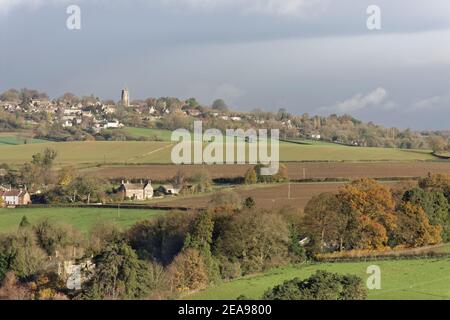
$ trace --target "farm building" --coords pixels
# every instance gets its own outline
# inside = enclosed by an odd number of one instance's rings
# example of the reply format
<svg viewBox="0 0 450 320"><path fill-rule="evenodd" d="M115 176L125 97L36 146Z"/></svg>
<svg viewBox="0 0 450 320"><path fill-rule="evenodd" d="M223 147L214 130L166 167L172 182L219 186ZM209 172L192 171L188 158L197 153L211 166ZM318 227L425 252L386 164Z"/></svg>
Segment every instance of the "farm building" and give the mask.
<svg viewBox="0 0 450 320"><path fill-rule="evenodd" d="M175 188L174 186L170 184L165 184L167 185L161 185L156 191L161 194L166 195L178 195L180 190Z"/></svg>
<svg viewBox="0 0 450 320"><path fill-rule="evenodd" d="M145 184L141 183L135 184L128 182L122 181L122 183L119 189L119 191L124 193L125 198L128 198L134 200L144 200L152 198L153 196L154 191L150 181L149 181Z"/></svg>
<svg viewBox="0 0 450 320"><path fill-rule="evenodd" d="M31 197L27 190L21 189L12 189L0 188L0 196L2 199L4 204L8 206L9 205L26 205L31 204Z"/></svg>
<svg viewBox="0 0 450 320"><path fill-rule="evenodd" d="M6 169L2 168L0 168L0 177L5 177L8 173Z"/></svg>

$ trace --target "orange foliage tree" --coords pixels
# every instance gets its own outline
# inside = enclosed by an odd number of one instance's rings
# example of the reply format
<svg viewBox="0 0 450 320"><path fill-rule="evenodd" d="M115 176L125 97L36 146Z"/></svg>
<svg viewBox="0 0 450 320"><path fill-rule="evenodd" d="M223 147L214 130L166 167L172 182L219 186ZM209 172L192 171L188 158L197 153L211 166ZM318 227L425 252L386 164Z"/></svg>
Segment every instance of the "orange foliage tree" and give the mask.
<svg viewBox="0 0 450 320"><path fill-rule="evenodd" d="M168 271L172 286L172 290L180 292L203 289L208 285L208 275L202 255L198 250L192 249L188 249L179 253L169 267Z"/></svg>
<svg viewBox="0 0 450 320"><path fill-rule="evenodd" d="M355 181L341 188L337 197L342 201L343 207L343 213L351 217L349 225L347 229L347 241L349 246L353 249L380 249L388 245L388 235L396 230L397 226L395 212L395 202L389 187L383 185L372 179L364 178Z"/></svg>
<svg viewBox="0 0 450 320"><path fill-rule="evenodd" d="M441 233L443 228L439 225L434 226L430 224L429 219L424 210L419 206L406 202L401 205L401 207L398 213L399 229L398 236L400 237L399 242L410 247L417 247L435 244L442 242Z"/></svg>

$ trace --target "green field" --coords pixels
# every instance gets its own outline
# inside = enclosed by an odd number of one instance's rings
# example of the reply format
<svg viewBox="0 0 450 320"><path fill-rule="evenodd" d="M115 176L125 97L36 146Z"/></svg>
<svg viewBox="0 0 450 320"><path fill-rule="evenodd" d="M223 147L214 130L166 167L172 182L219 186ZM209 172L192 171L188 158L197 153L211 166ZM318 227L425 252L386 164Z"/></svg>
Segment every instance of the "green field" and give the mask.
<svg viewBox="0 0 450 320"><path fill-rule="evenodd" d="M152 138L157 137L159 140L164 141L171 141L171 136L172 132L170 130L158 129L141 128L131 127L127 127L123 130L132 136L136 138L144 137L148 138Z"/></svg>
<svg viewBox="0 0 450 320"><path fill-rule="evenodd" d="M27 137L23 137L16 135L12 135L10 136L0 136L0 146L3 145L19 145L30 144L43 143L48 142L47 140L35 139Z"/></svg>
<svg viewBox="0 0 450 320"><path fill-rule="evenodd" d="M345 146L331 143L317 142L309 144L301 144L282 142L280 145L280 157L282 161L402 161L425 160L431 160L436 159L430 151L422 150L407 150L392 148L380 148L358 147Z"/></svg>
<svg viewBox="0 0 450 320"><path fill-rule="evenodd" d="M0 146L0 163L19 164L31 161L32 155L42 151L46 148L52 148L58 152L57 163L74 165L100 163L119 163L123 164L130 163L148 163L168 162L170 159L170 148L172 144L165 142L148 142L128 141L108 142L87 141L83 142L58 142L28 145L12 146Z"/></svg>
<svg viewBox="0 0 450 320"><path fill-rule="evenodd" d="M46 143L22 145L0 145L0 163L19 164L30 161L33 154L40 152L47 147L54 149L58 152L57 163L74 165L107 163L112 164L140 164L171 163L170 157L173 143L167 142L154 142L126 141L108 142L91 141L87 142ZM381 148L367 148L351 147L327 143L317 143L309 145L283 142L280 145L280 161L400 161L431 160L436 159L429 151L417 150L408 150Z"/></svg>
<svg viewBox="0 0 450 320"><path fill-rule="evenodd" d="M126 228L131 226L139 221L147 219L157 215L162 214L167 211L153 210L129 209L93 208L19 208L17 209L0 209L0 233L7 233L16 231L22 217L26 215L28 219L32 224L40 220L47 218L57 223L71 225L83 233L87 233L94 224L99 221L103 221L107 220L116 222L120 226Z"/></svg>
<svg viewBox="0 0 450 320"><path fill-rule="evenodd" d="M253 299L259 299L267 289L296 277L306 278L319 269L344 274L352 274L360 276L366 281L368 274L366 274L367 267L371 265L378 265L381 270L381 290L369 290L369 300L390 300L411 299L415 300L450 299L450 258L445 259L427 259L383 261L350 263L319 264L300 267L290 267L272 270L264 274L240 279L224 283L184 298L188 299L205 300L235 299L242 294Z"/></svg>

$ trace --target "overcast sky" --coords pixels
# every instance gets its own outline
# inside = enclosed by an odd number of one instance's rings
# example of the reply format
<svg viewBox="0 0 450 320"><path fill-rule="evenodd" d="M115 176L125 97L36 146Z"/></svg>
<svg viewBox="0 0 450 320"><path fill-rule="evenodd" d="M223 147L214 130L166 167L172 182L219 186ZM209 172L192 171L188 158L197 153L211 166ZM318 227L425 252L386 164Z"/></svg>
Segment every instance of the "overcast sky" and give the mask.
<svg viewBox="0 0 450 320"><path fill-rule="evenodd" d="M170 0L93 0L77 1L55 0L0 0L0 90L25 87L38 89L55 98L67 91L80 95L94 94L104 99L119 99L121 87L128 85L133 99L164 96L193 97L208 105L216 98L222 98L237 109L248 110L258 107L275 111L283 107L296 114L307 112L313 114L348 113L365 121L371 121L388 126L418 129L450 129L450 0ZM75 3L81 7L81 30L67 30L66 25L66 7ZM367 6L375 4L381 8L382 30L370 31L366 27Z"/></svg>

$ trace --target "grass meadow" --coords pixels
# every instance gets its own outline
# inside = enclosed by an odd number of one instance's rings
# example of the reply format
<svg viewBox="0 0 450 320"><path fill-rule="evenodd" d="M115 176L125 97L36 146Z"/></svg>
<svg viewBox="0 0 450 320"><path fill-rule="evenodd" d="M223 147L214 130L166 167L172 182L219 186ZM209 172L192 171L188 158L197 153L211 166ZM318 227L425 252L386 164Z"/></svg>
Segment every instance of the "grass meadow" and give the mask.
<svg viewBox="0 0 450 320"><path fill-rule="evenodd" d="M57 164L69 165L98 164L104 163L113 164L166 164L171 163L171 150L175 143L167 142L116 141L112 142L94 141L86 141L84 142L73 142L45 143L21 145L12 145L0 144L0 163L21 164L30 161L33 154L40 152L48 147L54 149L58 152ZM421 150L404 150L392 148L374 148L352 147L326 143L303 144L280 142L280 160L288 162L303 161L421 161L437 159L429 151Z"/></svg>
<svg viewBox="0 0 450 320"><path fill-rule="evenodd" d="M5 145L13 146L18 145L20 145L41 143L49 142L47 140L37 139L27 137L23 137L18 135L0 135L0 146Z"/></svg>
<svg viewBox="0 0 450 320"><path fill-rule="evenodd" d="M48 219L56 223L61 224L70 225L77 229L83 233L88 233L91 227L96 223L100 221L113 221L121 227L126 228L130 227L139 221L145 220L158 215L163 214L168 211L156 210L132 209L94 208L18 208L14 209L0 209L0 233L8 233L16 231L23 216L27 217L28 221L32 224L44 219Z"/></svg>
<svg viewBox="0 0 450 320"><path fill-rule="evenodd" d="M217 285L197 293L185 297L186 299L205 300L235 299L242 294L252 299L259 299L266 290L293 278L306 278L318 270L324 270L337 273L358 275L366 281L369 276L366 272L369 265L378 265L381 270L381 290L369 290L368 300L450 300L450 258L446 259L420 259L346 263L333 263L315 264L297 267L289 267L271 270L263 274L246 277Z"/></svg>
<svg viewBox="0 0 450 320"><path fill-rule="evenodd" d="M165 141L171 141L171 136L172 132L170 130L158 129L143 128L131 127L127 127L123 130L127 133L136 138L144 137L147 138L158 138L158 140Z"/></svg>

